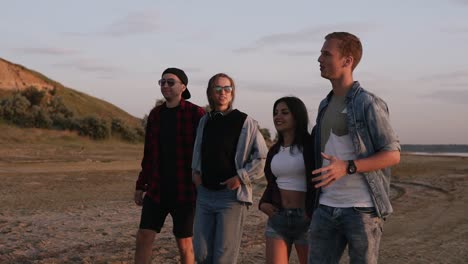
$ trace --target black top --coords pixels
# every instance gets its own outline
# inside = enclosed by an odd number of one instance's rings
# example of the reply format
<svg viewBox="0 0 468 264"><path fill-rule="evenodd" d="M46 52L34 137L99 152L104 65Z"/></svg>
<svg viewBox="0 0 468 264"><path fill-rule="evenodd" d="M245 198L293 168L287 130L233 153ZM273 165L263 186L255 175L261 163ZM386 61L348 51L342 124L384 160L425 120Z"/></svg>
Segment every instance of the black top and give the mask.
<svg viewBox="0 0 468 264"><path fill-rule="evenodd" d="M234 110L225 115L219 112L213 112L209 113L209 118L205 126L202 143L202 183L204 187L213 190L222 190L227 186L219 184L232 177L237 175L237 171L235 165L235 158L237 145L240 134L247 115L237 110Z"/></svg>
<svg viewBox="0 0 468 264"><path fill-rule="evenodd" d="M176 115L179 108L179 106L172 108L165 107L160 110L160 128L159 141L160 165L159 169L161 177L160 185L161 195L160 199L162 203L170 204L176 201L176 182L177 165L176 162L177 158L176 153L177 117Z"/></svg>

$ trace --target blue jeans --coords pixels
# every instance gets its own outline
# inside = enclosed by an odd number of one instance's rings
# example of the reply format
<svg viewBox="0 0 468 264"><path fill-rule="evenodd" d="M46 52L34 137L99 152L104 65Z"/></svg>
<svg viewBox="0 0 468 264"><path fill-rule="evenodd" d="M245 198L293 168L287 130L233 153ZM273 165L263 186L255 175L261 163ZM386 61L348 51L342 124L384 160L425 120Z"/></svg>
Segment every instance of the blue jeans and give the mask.
<svg viewBox="0 0 468 264"><path fill-rule="evenodd" d="M247 209L245 204L237 200L236 190L231 190L227 189L215 191L210 190L200 185L197 189L197 198L194 225L194 230L193 243L196 262L200 264L223 263L237 263L243 228L244 221Z"/></svg>
<svg viewBox="0 0 468 264"><path fill-rule="evenodd" d="M349 208L338 208L321 205L313 213L310 229L310 236L308 264L325 263L338 263L347 244L349 251L350 263L377 263L378 257L379 246L383 228L383 220L377 216L377 213L374 207L366 208L355 207Z"/></svg>

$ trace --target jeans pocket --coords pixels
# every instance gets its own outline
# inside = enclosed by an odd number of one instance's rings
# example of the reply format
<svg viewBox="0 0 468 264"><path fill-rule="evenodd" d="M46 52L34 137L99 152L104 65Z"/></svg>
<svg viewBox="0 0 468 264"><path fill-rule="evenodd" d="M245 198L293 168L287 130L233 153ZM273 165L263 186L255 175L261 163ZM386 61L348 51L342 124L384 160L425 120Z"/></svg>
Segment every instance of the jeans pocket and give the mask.
<svg viewBox="0 0 468 264"><path fill-rule="evenodd" d="M354 211L360 214L364 214L369 215L372 217L378 217L377 212L375 207L353 207Z"/></svg>

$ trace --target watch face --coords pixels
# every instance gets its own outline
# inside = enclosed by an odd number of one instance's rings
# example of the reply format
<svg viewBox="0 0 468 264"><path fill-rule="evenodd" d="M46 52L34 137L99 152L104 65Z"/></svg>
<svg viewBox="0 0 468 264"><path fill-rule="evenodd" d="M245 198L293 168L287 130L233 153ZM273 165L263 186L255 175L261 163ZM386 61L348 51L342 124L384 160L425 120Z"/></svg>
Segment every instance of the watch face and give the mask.
<svg viewBox="0 0 468 264"><path fill-rule="evenodd" d="M356 167L354 161L350 160L349 162L348 160L348 165L347 172L348 174L352 174L356 173Z"/></svg>

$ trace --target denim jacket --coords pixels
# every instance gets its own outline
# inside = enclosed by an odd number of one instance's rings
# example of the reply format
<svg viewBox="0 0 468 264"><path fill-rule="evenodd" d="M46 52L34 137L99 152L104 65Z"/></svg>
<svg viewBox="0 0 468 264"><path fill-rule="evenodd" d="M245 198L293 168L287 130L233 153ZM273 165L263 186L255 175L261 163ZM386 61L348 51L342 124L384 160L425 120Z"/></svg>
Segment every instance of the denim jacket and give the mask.
<svg viewBox="0 0 468 264"><path fill-rule="evenodd" d="M263 137L258 127L258 123L249 116L247 116L240 133L235 156L235 165L238 175L241 180L241 185L237 190L237 197L238 201L248 203L250 206L253 202L253 192L252 187L253 181L263 176L266 157L268 150ZM203 169L201 167L201 155L202 141L204 129L208 119L208 114L205 114L200 121L197 131L197 135L194 146L192 161L192 170L201 174L203 173Z"/></svg>
<svg viewBox="0 0 468 264"><path fill-rule="evenodd" d="M346 96L347 112L347 120L348 130L353 142L354 149L359 159L368 157L380 151L388 151L401 150L398 138L391 126L387 104L381 99L360 86L359 82L355 81L352 87L348 92ZM382 169L363 173L369 186L370 192L379 217L384 218L392 213L393 209L390 202L390 182L391 172L390 168ZM315 156L317 167L321 167L322 161L320 153L320 137L321 121L333 93L332 90L320 104L315 128Z"/></svg>

